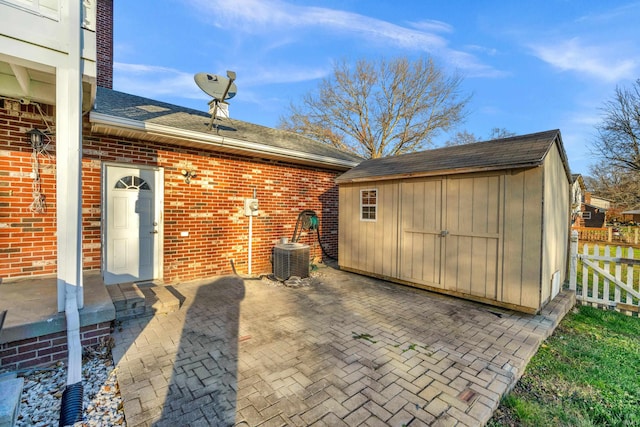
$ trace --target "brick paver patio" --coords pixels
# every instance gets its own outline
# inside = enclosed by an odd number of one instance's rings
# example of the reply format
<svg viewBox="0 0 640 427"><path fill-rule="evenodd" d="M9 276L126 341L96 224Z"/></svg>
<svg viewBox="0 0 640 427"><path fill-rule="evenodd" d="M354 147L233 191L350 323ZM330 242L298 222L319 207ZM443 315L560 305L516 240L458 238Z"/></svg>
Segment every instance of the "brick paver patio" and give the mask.
<svg viewBox="0 0 640 427"><path fill-rule="evenodd" d="M561 293L540 315L532 316L401 286L324 267L309 286L295 289L236 277L225 277L175 286L187 300L178 312L122 322L115 333L116 345L113 351L128 426L211 426L228 425L253 426L425 426L474 426L486 424L502 395L517 381L528 361L575 301L573 293Z"/></svg>

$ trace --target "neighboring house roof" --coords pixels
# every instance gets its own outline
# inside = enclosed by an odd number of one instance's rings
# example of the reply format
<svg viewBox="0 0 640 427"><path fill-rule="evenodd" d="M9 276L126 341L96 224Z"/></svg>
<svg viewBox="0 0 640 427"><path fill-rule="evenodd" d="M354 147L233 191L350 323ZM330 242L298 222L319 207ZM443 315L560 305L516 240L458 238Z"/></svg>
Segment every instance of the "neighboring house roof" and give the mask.
<svg viewBox="0 0 640 427"><path fill-rule="evenodd" d="M96 133L141 139L178 145L247 155L260 158L284 160L295 163L319 166L342 170L348 169L358 164L362 159L354 155L294 133L262 126L235 119L217 118L213 129L208 129L211 117L208 113L104 88L98 87L94 108L90 114L91 129Z"/></svg>
<svg viewBox="0 0 640 427"><path fill-rule="evenodd" d="M586 187L584 181L584 180L581 174L572 174L571 177L571 181L574 186L576 183L577 182L580 188L584 190Z"/></svg>
<svg viewBox="0 0 640 427"><path fill-rule="evenodd" d="M591 194L589 198L590 202L591 205L605 209L609 209L613 203L612 200L607 199Z"/></svg>
<svg viewBox="0 0 640 427"><path fill-rule="evenodd" d="M610 209L599 206L591 204L585 203L584 202L584 206L587 207L597 210L604 211L606 211Z"/></svg>
<svg viewBox="0 0 640 427"><path fill-rule="evenodd" d="M591 197L594 199L600 200L608 202L613 202L613 200L609 199L599 196L591 194Z"/></svg>
<svg viewBox="0 0 640 427"><path fill-rule="evenodd" d="M535 167L540 166L551 147L557 142L568 181L571 177L567 159L562 143L559 129L536 133L494 140L441 148L396 156L367 160L337 178L337 183L392 179L423 176L446 175L450 174Z"/></svg>
<svg viewBox="0 0 640 427"><path fill-rule="evenodd" d="M635 215L640 215L640 209L636 210L630 210L622 212L622 214Z"/></svg>

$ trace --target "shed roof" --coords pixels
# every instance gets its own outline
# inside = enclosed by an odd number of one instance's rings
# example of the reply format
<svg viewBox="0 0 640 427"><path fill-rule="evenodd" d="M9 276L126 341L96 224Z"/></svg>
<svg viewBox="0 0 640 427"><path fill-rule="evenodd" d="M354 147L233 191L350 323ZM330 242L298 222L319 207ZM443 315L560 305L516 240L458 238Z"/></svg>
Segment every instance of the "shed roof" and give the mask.
<svg viewBox="0 0 640 427"><path fill-rule="evenodd" d="M211 117L208 113L155 100L100 87L98 87L95 104L90 116L93 132L140 139L241 154L263 158L283 160L296 163L321 166L341 170L346 170L358 164L362 159L354 155L295 133L258 125L235 119L217 118L213 129L208 129Z"/></svg>
<svg viewBox="0 0 640 427"><path fill-rule="evenodd" d="M338 177L336 182L340 183L383 180L424 176L445 175L474 172L537 167L541 165L553 144L557 143L568 180L572 179L565 151L563 147L559 129L542 132L488 141L441 148L396 156L367 160Z"/></svg>

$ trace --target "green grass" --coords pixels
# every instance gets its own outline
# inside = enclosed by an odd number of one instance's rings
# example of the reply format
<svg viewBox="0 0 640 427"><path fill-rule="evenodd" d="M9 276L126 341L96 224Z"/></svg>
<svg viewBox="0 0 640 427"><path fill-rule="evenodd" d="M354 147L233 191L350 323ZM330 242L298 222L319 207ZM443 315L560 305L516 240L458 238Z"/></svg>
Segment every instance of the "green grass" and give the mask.
<svg viewBox="0 0 640 427"><path fill-rule="evenodd" d="M505 397L488 426L640 426L640 319L628 316L612 311L605 311L587 306L581 306L565 317L555 332L541 347L528 366L524 374L511 393Z"/></svg>

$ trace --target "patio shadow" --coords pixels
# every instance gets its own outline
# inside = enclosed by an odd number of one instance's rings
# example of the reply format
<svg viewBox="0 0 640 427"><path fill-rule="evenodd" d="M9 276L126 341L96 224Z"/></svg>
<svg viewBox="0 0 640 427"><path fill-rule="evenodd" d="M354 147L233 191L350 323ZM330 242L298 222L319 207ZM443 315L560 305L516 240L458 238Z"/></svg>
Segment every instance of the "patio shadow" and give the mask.
<svg viewBox="0 0 640 427"><path fill-rule="evenodd" d="M116 337L114 353L127 422L129 426L159 426L206 425L226 426L235 424L237 390L238 340L238 328L241 302L245 294L245 287L242 279L229 275L196 284L180 285L180 292L186 296L186 301L180 311L166 315L157 315L147 321L133 319L122 325L123 329ZM136 322L140 322L140 328L136 328Z"/></svg>
<svg viewBox="0 0 640 427"><path fill-rule="evenodd" d="M240 310L240 303L244 297L245 291L243 280L237 277L223 277L199 288L187 312L168 390L161 419L154 426L170 426L191 424L195 423L222 426L235 424L237 387L238 329Z"/></svg>

